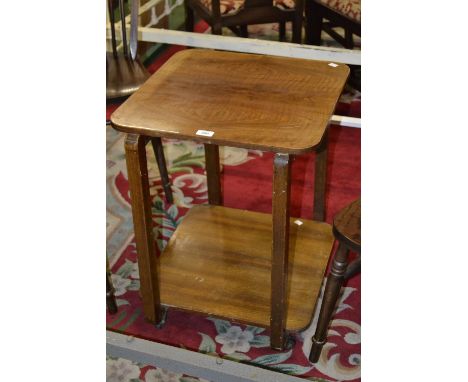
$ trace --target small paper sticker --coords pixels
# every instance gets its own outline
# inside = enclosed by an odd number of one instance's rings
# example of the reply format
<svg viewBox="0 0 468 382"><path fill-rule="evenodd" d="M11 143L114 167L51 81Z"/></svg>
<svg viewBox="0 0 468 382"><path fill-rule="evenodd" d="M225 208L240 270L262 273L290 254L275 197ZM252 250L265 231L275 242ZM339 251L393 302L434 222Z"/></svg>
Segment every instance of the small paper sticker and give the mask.
<svg viewBox="0 0 468 382"><path fill-rule="evenodd" d="M294 223L299 226L300 226L304 223L303 222L299 220L295 220Z"/></svg>
<svg viewBox="0 0 468 382"><path fill-rule="evenodd" d="M201 130L197 130L196 135L198 135L210 137L214 135L214 132L213 131Z"/></svg>
<svg viewBox="0 0 468 382"><path fill-rule="evenodd" d="M338 65L334 63L329 63L328 65L332 67L338 67Z"/></svg>

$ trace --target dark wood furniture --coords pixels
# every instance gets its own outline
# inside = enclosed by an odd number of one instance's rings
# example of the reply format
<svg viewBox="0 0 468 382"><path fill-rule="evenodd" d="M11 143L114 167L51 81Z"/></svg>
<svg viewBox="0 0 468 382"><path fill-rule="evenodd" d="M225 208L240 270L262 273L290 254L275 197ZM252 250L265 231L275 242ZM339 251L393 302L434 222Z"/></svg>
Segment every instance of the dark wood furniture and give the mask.
<svg viewBox="0 0 468 382"><path fill-rule="evenodd" d="M213 34L222 35L222 27L227 27L233 31L236 35L243 37L248 37L248 33L247 26L252 24L279 23L280 27L280 40L284 42L286 31L286 22L291 22L293 31L292 42L297 43L301 43L303 13L304 11L304 0L185 0L186 19L185 26L186 31L192 32L194 28L194 20L195 14L204 20L211 26Z"/></svg>
<svg viewBox="0 0 468 382"><path fill-rule="evenodd" d="M306 38L306 44L321 46L321 35L323 30L335 40L348 49L354 49L354 44L353 35L361 36L360 5L360 0L305 0L305 8L306 22L305 26ZM349 84L356 89L361 90L361 83L360 66L352 66L351 67L351 75L349 79ZM344 37L335 31L336 26L344 28Z"/></svg>
<svg viewBox="0 0 468 382"><path fill-rule="evenodd" d="M130 38L128 42L125 19L124 4L124 0L108 0L109 14L110 16L111 28L112 52L106 52L106 98L109 100L122 100L135 92L150 76L150 74L141 62L137 55L137 33L138 1L131 1L131 17ZM173 203L173 198L161 138L156 138L151 140L162 181L167 203ZM123 47L123 52L119 52L117 48L117 41L115 27L115 16L116 12L115 5L118 5L118 12L121 22L121 39Z"/></svg>
<svg viewBox="0 0 468 382"><path fill-rule="evenodd" d="M111 274L108 259L106 255L106 303L108 311L110 314L114 314L118 311L114 293L114 289L113 284L111 278Z"/></svg>
<svg viewBox="0 0 468 382"><path fill-rule="evenodd" d="M343 281L347 278L352 276L360 267L360 258L354 262L348 265L348 255L350 250L360 254L361 248L361 200L358 199L343 209L335 216L333 224L333 233L338 243L338 246L334 256L332 267L327 280L322 304L317 325L316 331L312 339L312 348L309 356L309 360L314 363L318 361L321 353L322 348L326 341L328 328L332 317Z"/></svg>
<svg viewBox="0 0 468 382"><path fill-rule="evenodd" d="M306 43L314 45L321 45L321 34L323 30L338 42L348 49L354 49L353 34L361 37L360 6L360 0L305 0L306 26ZM333 29L337 27L342 27L345 32L345 37L339 34Z"/></svg>
<svg viewBox="0 0 468 382"><path fill-rule="evenodd" d="M316 160L317 178L314 194L314 218L324 220L325 177L326 159L326 132L329 121L349 73L347 65L330 66L325 62L195 49L189 49L176 54L110 117L112 124L117 130L128 133L125 145L145 318L156 323L162 319L161 305L223 317L239 322L271 328L271 347L281 349L285 346L287 331L303 330L312 319L314 305L333 243L332 227L326 223L301 219L300 223L292 222L289 215L290 172L293 155L316 150L321 151ZM188 139L203 142L205 147L209 205L200 205L192 208L178 227L160 257L156 256L149 196L145 144L152 137ZM274 152L273 171L273 202L272 215L222 207L219 167L219 145L248 148Z"/></svg>

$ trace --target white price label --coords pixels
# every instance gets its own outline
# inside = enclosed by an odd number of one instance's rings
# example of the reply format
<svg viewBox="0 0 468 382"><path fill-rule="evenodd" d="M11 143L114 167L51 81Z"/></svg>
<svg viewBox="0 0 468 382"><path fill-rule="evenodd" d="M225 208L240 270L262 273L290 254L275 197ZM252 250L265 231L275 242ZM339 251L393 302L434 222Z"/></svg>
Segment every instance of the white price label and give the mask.
<svg viewBox="0 0 468 382"><path fill-rule="evenodd" d="M197 130L196 135L198 135L210 137L214 135L214 132L213 131L201 130Z"/></svg>

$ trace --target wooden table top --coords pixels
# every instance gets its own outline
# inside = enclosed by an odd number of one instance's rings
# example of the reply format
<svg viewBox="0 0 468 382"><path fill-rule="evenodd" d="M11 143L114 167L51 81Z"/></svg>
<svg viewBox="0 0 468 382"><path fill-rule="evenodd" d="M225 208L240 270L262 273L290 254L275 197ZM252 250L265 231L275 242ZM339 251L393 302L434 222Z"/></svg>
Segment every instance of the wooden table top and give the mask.
<svg viewBox="0 0 468 382"><path fill-rule="evenodd" d="M295 154L312 150L321 140L349 74L349 69L345 64L332 65L328 62L198 49L187 49L174 55L135 93L112 114L111 122L116 129L124 132L153 136L194 140L213 144ZM199 130L208 131L205 136Z"/></svg>

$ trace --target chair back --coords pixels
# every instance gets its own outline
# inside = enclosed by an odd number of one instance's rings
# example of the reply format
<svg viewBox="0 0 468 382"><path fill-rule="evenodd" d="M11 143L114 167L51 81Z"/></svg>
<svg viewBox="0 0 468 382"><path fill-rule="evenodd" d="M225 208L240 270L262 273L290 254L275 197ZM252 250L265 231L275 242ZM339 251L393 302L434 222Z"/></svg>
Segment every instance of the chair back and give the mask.
<svg viewBox="0 0 468 382"><path fill-rule="evenodd" d="M138 18L139 0L130 0L131 5L130 22L130 36L129 43L127 43L127 32L125 16L124 0L108 0L109 16L111 27L112 53L117 57L117 43L115 25L116 8L118 9L118 13L120 17L121 27L121 39L123 46L123 52L125 57L135 60L137 53L137 48Z"/></svg>

